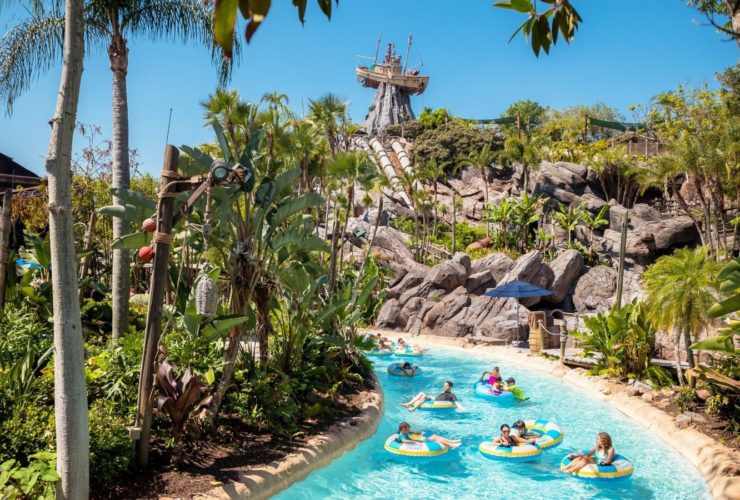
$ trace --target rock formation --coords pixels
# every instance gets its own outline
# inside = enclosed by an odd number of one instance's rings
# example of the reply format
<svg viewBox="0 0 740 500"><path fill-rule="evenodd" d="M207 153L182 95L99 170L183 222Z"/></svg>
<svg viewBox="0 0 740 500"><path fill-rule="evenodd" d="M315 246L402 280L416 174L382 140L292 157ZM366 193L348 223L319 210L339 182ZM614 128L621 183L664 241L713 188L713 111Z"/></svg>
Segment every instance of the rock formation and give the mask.
<svg viewBox="0 0 740 500"><path fill-rule="evenodd" d="M409 94L394 85L382 82L379 85L374 97L364 124L364 129L370 134L377 134L384 128L390 125L396 125L408 120L414 120L415 116L411 107Z"/></svg>

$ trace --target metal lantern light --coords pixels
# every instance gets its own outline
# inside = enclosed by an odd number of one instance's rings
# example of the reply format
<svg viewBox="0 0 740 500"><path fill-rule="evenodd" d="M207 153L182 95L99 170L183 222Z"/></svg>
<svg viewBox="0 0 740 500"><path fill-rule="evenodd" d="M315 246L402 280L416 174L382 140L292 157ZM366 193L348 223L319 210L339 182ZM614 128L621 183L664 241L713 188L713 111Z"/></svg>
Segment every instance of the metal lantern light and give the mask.
<svg viewBox="0 0 740 500"><path fill-rule="evenodd" d="M195 295L195 308L197 313L202 316L207 317L215 316L218 303L218 288L209 275L206 274L200 278L196 286Z"/></svg>
<svg viewBox="0 0 740 500"><path fill-rule="evenodd" d="M222 182L226 180L231 172L231 170L224 161L216 160L211 165L210 171L213 178L217 182Z"/></svg>

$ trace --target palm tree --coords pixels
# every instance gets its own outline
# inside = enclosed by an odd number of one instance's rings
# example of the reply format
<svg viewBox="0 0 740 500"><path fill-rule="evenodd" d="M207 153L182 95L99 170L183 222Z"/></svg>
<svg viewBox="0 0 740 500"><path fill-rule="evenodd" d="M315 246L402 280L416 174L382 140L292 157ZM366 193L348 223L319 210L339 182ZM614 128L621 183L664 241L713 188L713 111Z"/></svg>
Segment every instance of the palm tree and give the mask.
<svg viewBox="0 0 740 500"><path fill-rule="evenodd" d="M113 85L112 188L128 189L130 185L127 78L128 68L128 41L131 36L156 37L167 39L177 38L187 44L194 42L209 48L213 46L213 34L210 9L202 3L191 0L157 0L97 1L89 0L84 4L85 42L90 46L107 45ZM10 112L15 99L43 73L47 71L60 59L65 20L64 15L56 5L47 11L42 2L34 2L34 10L30 19L23 21L3 35L0 44L0 98L5 100ZM130 272L130 260L128 250L114 249L112 266L113 338L127 331ZM130 231L125 219L113 217L113 238L120 238ZM221 73L221 81L225 81L230 68L219 52L213 51L214 58L218 60ZM113 205L124 205L124 201L114 195Z"/></svg>
<svg viewBox="0 0 740 500"><path fill-rule="evenodd" d="M488 167L494 162L496 155L491 150L490 145L486 144L479 152L470 155L458 161L463 165L471 166L479 170L482 176L484 183L484 197L485 205L487 208L489 201L488 176ZM490 236L490 225L486 223L487 236Z"/></svg>
<svg viewBox="0 0 740 500"><path fill-rule="evenodd" d="M319 99L309 101L309 109L308 118L320 127L327 138L332 152L336 153L339 149L341 141L342 130L348 121L347 115L348 109L348 103L332 93L328 93Z"/></svg>
<svg viewBox="0 0 740 500"><path fill-rule="evenodd" d="M228 91L223 89L217 89L216 92L199 103L205 112L204 117L208 123L218 123L222 125L231 150L235 153L243 151L252 138L258 131L257 121L258 107L250 102L242 101L237 90Z"/></svg>
<svg viewBox="0 0 740 500"><path fill-rule="evenodd" d="M433 206L434 224L432 232L432 236L436 236L438 221L438 188L439 180L445 173L445 167L450 164L447 162L439 163L432 157L419 171L419 175L432 183L433 195Z"/></svg>
<svg viewBox="0 0 740 500"><path fill-rule="evenodd" d="M354 151L352 152L344 152L337 155L329 166L329 172L332 177L340 181L340 188L346 192L346 216L343 227L342 238L344 237L348 220L351 216L355 197L355 185L359 184L366 190L370 189L377 170L374 164L365 151ZM339 211L335 206L334 223L334 228L332 236L332 241L330 267L330 290L334 290L337 274L337 244L339 228ZM343 249L343 240L340 245Z"/></svg>
<svg viewBox="0 0 740 500"><path fill-rule="evenodd" d="M645 271L643 278L645 284L646 300L650 313L650 317L656 327L675 331L675 357L679 383L683 386L683 374L680 359L680 345L682 333L684 339L689 367L694 368L695 364L691 347L692 341L709 322L708 312L716 299L717 275L721 267L709 253L709 248L705 246L694 249L684 248L676 250L673 254L661 257Z"/></svg>
<svg viewBox="0 0 740 500"><path fill-rule="evenodd" d="M567 245L570 246L572 234L575 230L577 225L581 220L582 214L582 210L578 207L574 207L570 205L566 206L560 203L557 211L553 213L553 218L558 225L566 231L567 235Z"/></svg>

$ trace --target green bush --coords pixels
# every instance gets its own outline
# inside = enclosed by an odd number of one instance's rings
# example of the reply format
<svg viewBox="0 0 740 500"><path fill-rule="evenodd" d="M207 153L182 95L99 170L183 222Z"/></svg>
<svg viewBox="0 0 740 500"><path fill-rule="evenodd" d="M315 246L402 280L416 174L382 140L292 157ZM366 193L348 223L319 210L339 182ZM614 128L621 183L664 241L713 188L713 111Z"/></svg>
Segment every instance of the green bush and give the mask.
<svg viewBox="0 0 740 500"><path fill-rule="evenodd" d="M690 410L696 406L696 402L697 396L696 390L688 386L684 386L679 389L674 397L673 401L677 408L680 413Z"/></svg>
<svg viewBox="0 0 740 500"><path fill-rule="evenodd" d="M20 402L12 407L7 417L0 424L0 461L15 459L24 464L28 464L30 457L40 451L53 451L55 446L54 407L49 404L37 404L30 402Z"/></svg>
<svg viewBox="0 0 740 500"><path fill-rule="evenodd" d="M54 500L55 496L55 484L59 479L56 469L56 454L49 452L41 452L30 456L31 461L29 465L24 467L21 463L13 459L0 463L0 496L3 500L26 499Z"/></svg>
<svg viewBox="0 0 740 500"><path fill-rule="evenodd" d="M133 443L129 437L126 428L128 424L127 420L121 416L120 411L115 405L109 402L99 400L92 403L89 412L90 448L90 475L92 482L99 484L105 484L117 478L129 469L133 455Z"/></svg>

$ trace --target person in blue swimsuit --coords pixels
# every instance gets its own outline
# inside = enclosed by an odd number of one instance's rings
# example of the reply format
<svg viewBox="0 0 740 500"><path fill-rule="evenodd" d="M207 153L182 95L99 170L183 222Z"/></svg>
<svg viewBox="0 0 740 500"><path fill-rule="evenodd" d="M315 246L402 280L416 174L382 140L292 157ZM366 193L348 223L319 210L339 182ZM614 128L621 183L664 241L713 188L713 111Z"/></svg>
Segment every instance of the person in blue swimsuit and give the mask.
<svg viewBox="0 0 740 500"><path fill-rule="evenodd" d="M568 456L572 461L568 466L562 469L564 473L573 473L577 472L584 467L589 464L595 463L599 465L610 465L616 453L612 444L612 440L608 433L604 432L600 432L598 436L594 447L585 454L579 453L575 453Z"/></svg>
<svg viewBox="0 0 740 500"><path fill-rule="evenodd" d="M452 449L456 448L461 445L461 440L457 439L449 439L433 434L428 437L423 436L423 432L416 431L412 431L409 424L406 422L402 422L399 426L397 436L395 440L400 443L414 444L416 443L428 441L436 442L446 446Z"/></svg>

